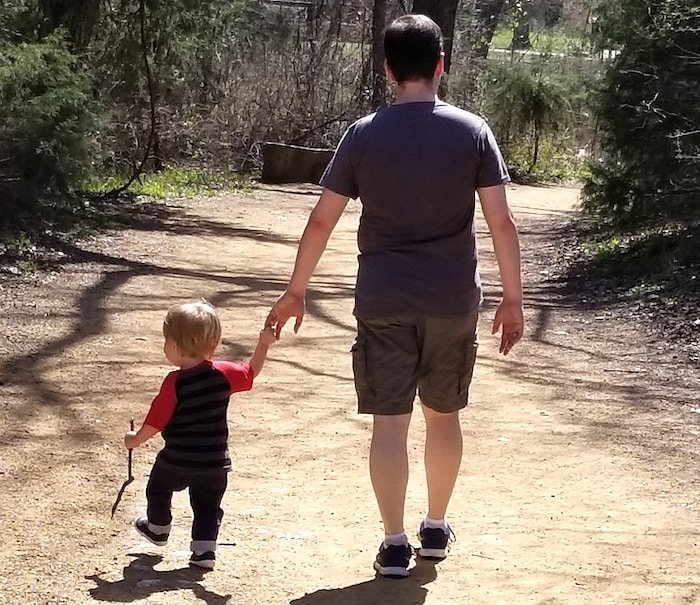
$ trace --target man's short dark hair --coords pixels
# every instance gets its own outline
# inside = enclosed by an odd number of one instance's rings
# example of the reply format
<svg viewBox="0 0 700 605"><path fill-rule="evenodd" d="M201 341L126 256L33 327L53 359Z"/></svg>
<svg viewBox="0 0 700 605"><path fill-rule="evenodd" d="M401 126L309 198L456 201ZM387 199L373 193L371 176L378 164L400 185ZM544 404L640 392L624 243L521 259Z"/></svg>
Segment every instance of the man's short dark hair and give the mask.
<svg viewBox="0 0 700 605"><path fill-rule="evenodd" d="M398 83L420 80L432 80L438 62L443 51L443 40L442 33L438 25L426 15L413 14L400 17L392 22L385 31L384 40L384 51L387 64Z"/></svg>

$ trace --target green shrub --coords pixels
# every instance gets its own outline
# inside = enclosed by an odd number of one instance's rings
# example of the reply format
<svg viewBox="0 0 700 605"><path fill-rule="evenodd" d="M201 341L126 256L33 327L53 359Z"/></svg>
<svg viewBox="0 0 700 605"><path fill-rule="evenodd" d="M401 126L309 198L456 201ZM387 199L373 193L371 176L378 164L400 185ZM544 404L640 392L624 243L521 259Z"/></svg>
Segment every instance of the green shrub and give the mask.
<svg viewBox="0 0 700 605"><path fill-rule="evenodd" d="M566 115L562 85L544 65L532 65L524 63L498 63L489 67L489 86L487 90L487 114L493 119L493 126L507 154L509 147L524 147L526 142L530 150L530 155L527 173L531 173L536 167L542 139L558 131Z"/></svg>
<svg viewBox="0 0 700 605"><path fill-rule="evenodd" d="M526 140L521 144L513 142L503 151L512 177L516 180L522 179L546 183L579 183L590 177L590 167L588 159L578 151L568 147L565 141L556 141L551 136L541 142L537 165L531 166L532 157L529 144Z"/></svg>
<svg viewBox="0 0 700 605"><path fill-rule="evenodd" d="M597 68L589 63L572 57L565 60L551 55L532 56L527 60L500 61L489 64L485 79L483 111L488 118L508 163L515 175L543 181L569 181L578 180L588 175L585 157L589 154L593 133L593 126L588 113L588 83Z"/></svg>
<svg viewBox="0 0 700 605"><path fill-rule="evenodd" d="M55 34L37 43L0 43L0 209L6 226L26 215L35 213L40 200L69 192L84 176L90 165L92 138L97 119L96 106L92 98L90 80L75 57L70 53L62 36Z"/></svg>
<svg viewBox="0 0 700 605"><path fill-rule="evenodd" d="M700 89L698 85L700 71L700 7L688 8L688 3L677 0L621 0L613 3L599 3L599 46L609 49L617 49L619 53L609 67L594 98L593 107L600 134L601 157L592 168L592 174L584 189L584 209L600 221L609 222L622 229L636 229L641 226L662 225L668 222L694 222L698 217L700 182Z"/></svg>

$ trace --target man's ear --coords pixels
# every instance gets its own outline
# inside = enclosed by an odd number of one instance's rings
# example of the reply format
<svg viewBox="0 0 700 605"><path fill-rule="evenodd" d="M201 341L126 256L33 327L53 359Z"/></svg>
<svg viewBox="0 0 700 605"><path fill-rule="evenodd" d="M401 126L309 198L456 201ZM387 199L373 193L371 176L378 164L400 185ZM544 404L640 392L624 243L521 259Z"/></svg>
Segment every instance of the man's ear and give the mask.
<svg viewBox="0 0 700 605"><path fill-rule="evenodd" d="M444 53L441 53L437 63L434 76L436 79L440 79L444 73L445 69L445 57Z"/></svg>

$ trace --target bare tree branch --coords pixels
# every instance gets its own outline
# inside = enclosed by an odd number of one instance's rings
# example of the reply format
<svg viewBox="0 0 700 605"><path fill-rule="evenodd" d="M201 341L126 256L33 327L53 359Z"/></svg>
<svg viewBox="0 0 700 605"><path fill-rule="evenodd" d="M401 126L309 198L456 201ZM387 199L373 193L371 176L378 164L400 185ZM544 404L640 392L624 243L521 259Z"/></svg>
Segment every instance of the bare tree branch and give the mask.
<svg viewBox="0 0 700 605"><path fill-rule="evenodd" d="M106 193L105 196L116 195L125 191L140 177L150 156L151 152L156 136L157 121L154 89L152 75L148 55L148 49L146 33L145 0L139 0L139 11L140 37L142 49L142 56L149 94L150 114L150 130L145 150L141 161L138 166L134 167L132 174L125 184L118 188Z"/></svg>

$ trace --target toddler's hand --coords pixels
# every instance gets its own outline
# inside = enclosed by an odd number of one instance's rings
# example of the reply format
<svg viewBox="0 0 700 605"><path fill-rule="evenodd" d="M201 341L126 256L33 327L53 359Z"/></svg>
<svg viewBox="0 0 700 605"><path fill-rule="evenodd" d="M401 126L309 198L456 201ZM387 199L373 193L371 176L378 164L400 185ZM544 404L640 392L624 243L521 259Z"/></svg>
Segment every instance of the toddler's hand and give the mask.
<svg viewBox="0 0 700 605"><path fill-rule="evenodd" d="M259 344L265 346L270 346L277 341L277 337L273 328L267 327L260 331L259 338Z"/></svg>
<svg viewBox="0 0 700 605"><path fill-rule="evenodd" d="M133 449L138 446L136 439L137 431L129 431L125 433L124 442L126 449Z"/></svg>

